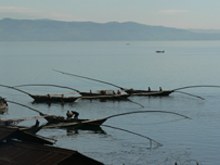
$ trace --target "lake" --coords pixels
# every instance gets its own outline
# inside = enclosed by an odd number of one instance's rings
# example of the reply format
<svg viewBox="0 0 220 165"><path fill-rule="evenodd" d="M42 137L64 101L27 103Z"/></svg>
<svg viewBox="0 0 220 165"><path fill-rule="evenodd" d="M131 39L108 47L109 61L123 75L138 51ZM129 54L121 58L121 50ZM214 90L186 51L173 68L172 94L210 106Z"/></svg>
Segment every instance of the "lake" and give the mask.
<svg viewBox="0 0 220 165"><path fill-rule="evenodd" d="M104 102L80 100L76 103L63 105L53 104L49 106L44 104L32 104L32 99L23 93L0 87L0 96L33 107L45 113L65 116L67 110L75 110L80 113L79 118L100 118L115 114L134 111L149 110L158 110L179 113L190 117L192 119L185 119L176 115L157 113L147 113L128 115L109 119L102 128L102 132L96 132L79 130L78 133L70 130L60 129L43 129L37 134L56 139L56 146L76 150L108 165L149 165L171 165L176 162L182 165L194 164L211 165L218 164L220 160L219 156L220 150L220 130L218 130L220 123L220 88L196 88L186 89L181 91L204 97L204 100L177 92L172 93L169 97L129 97L131 101L144 105L144 109L130 101L116 102ZM160 86L164 89L173 89L186 86L197 85L220 85L219 69L220 65L220 41L164 41L132 42L122 41L120 42L0 42L0 68L1 84L12 85L35 83L46 83L63 85L83 91L106 89L117 89L111 86L91 81L56 73L53 69L104 80L126 88L143 89L150 87L158 90ZM0 118L11 118L30 117L38 114L17 105L9 104L9 110ZM22 87L22 89L31 93L68 93L70 90L47 87ZM149 137L162 144L162 147L142 137L118 129L114 129L107 126L122 128ZM33 125L35 121L31 120L20 124ZM156 53L157 50L165 50L165 53ZM46 121L42 119L41 123Z"/></svg>

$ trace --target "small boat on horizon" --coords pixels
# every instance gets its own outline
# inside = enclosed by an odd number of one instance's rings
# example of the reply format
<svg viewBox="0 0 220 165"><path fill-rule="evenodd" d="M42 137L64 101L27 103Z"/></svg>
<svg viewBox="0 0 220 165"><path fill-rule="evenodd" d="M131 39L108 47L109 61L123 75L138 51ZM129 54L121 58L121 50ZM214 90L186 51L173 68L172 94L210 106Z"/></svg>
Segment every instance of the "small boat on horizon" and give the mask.
<svg viewBox="0 0 220 165"><path fill-rule="evenodd" d="M165 50L156 50L158 51L154 51L157 53L165 53Z"/></svg>

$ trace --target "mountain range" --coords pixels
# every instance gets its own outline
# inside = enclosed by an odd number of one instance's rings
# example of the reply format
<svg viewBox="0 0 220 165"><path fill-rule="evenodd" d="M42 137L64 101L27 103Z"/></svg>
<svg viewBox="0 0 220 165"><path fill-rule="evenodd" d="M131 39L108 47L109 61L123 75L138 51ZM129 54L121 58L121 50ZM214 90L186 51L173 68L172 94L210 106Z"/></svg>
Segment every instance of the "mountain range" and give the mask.
<svg viewBox="0 0 220 165"><path fill-rule="evenodd" d="M23 20L7 18L0 20L0 41L132 41L163 40L220 40L220 32L212 33L201 31L196 31L184 29L173 28L161 26L154 26L141 24L133 22L125 22L121 23L117 22L99 23L91 22L71 22L51 20L44 19L38 20Z"/></svg>

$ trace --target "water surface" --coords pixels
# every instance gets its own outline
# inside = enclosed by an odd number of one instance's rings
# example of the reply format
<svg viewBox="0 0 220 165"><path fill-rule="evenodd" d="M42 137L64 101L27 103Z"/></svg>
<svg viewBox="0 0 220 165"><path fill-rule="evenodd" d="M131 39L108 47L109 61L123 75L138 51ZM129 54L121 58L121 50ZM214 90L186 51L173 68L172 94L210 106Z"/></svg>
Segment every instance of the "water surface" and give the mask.
<svg viewBox="0 0 220 165"><path fill-rule="evenodd" d="M0 42L0 67L1 84L14 85L30 83L50 83L68 86L84 91L102 89L116 89L110 86L67 76L54 72L53 69L57 69L73 73L109 81L124 87L139 89L145 89L149 86L153 89L159 89L160 85L163 89L173 89L184 86L192 85L209 84L220 85L219 69L220 53L220 41L177 41L167 42L163 42L128 42L93 42ZM170 97L162 98L130 97L131 100L142 104L146 107L142 109L137 105L130 102L117 102L79 101L73 104L57 105L31 104L32 99L21 93L8 89L0 88L1 96L6 97L8 99L20 102L38 109L45 113L61 115L65 115L66 111L72 109L77 110L82 118L101 118L109 115L131 111L144 110L159 110L170 111L183 114L193 118L190 120L173 115L165 114L138 114L109 119L105 124L130 130L147 136L163 144L163 146L150 148L150 142L146 139L121 131L106 127L101 127L105 133L101 134L89 131L79 131L77 135L74 131L60 130L42 130L38 133L47 137L58 139L56 146L77 150L91 157L107 164L141 164L165 164L169 165L177 162L180 164L195 164L196 161L202 164L211 165L216 164L220 161L219 156L220 150L219 146L220 142L219 120L220 114L219 107L220 93L220 89L212 88L199 88L184 90L187 92L204 97L207 100L202 100L181 94L177 93L173 93ZM2 118L8 118L29 117L37 114L19 106L10 104L9 112L0 116ZM31 93L45 93L50 92L54 93L59 92L66 93L71 92L63 89L36 87L25 87L24 89ZM156 50L165 50L165 53L155 53ZM35 121L30 121L24 124L33 124Z"/></svg>

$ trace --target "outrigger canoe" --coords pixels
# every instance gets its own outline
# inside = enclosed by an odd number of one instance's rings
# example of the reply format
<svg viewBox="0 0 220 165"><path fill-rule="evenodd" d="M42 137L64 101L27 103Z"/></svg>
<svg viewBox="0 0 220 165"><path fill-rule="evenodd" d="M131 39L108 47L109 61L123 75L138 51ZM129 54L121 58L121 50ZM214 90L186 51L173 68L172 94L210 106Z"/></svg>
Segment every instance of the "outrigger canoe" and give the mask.
<svg viewBox="0 0 220 165"><path fill-rule="evenodd" d="M61 116L55 116L51 115L53 116L47 116L43 117L47 120L48 123L42 128L64 128L81 129L87 129L92 130L101 126L107 119L108 118L96 119L93 120L89 119L78 119L70 118L72 119L67 119Z"/></svg>
<svg viewBox="0 0 220 165"><path fill-rule="evenodd" d="M162 88L161 88L158 90L153 90L149 89L145 90L138 90L130 88L131 89L121 87L121 86L105 81L101 80L88 77L78 75L74 74L61 71L57 70L53 70L59 73L67 75L81 78L90 80L102 83L113 86L114 87L115 87L128 94L128 96L162 96L160 97L164 96L168 96L172 93L176 91L174 90L162 90ZM83 95L83 93L80 94Z"/></svg>
<svg viewBox="0 0 220 165"><path fill-rule="evenodd" d="M71 76L77 77L94 81L102 83L109 85L110 85L119 89L125 92L130 96L145 96L149 97L154 96L163 97L168 96L172 93L174 92L178 92L184 94L189 95L193 97L198 97L196 98L204 99L204 98L186 92L178 91L180 90L189 88L202 87L217 87L219 88L220 86L212 85L204 85L188 86L174 89L170 90L162 90L161 86L159 90L151 90L149 86L147 90L141 90L130 88L125 88L118 85L114 84L113 83L101 80L88 77L78 75L61 71L57 70L53 70L59 73Z"/></svg>
<svg viewBox="0 0 220 165"><path fill-rule="evenodd" d="M92 100L92 99L96 100L94 99L103 100L119 100L117 101L123 100L127 100L127 99L130 95L127 93L123 91L105 90L100 90L96 92L89 91L91 92L81 92L79 93L83 96L80 98L84 99L88 99Z"/></svg>
<svg viewBox="0 0 220 165"><path fill-rule="evenodd" d="M38 118L44 118L47 122L46 124L41 126L41 128L64 128L76 130L79 129L94 130L98 130L103 123L109 119L115 117L132 114L139 113L161 113L172 114L180 116L185 118L189 118L189 117L174 112L164 111L160 111L156 110L152 111L153 110L141 111L137 111L129 112L118 114L108 116L103 118L97 119L83 119L69 118L69 116L67 116L68 118L62 117L64 116L48 115L43 113L38 110L23 104L8 100L7 101L7 102L16 104L27 108L35 112L39 113L40 116L34 117L35 119ZM22 118L24 119L16 119L12 120L2 121L2 124L12 125L12 124L27 120L27 118Z"/></svg>
<svg viewBox="0 0 220 165"><path fill-rule="evenodd" d="M62 117L64 116L47 115L40 113L40 115L43 115L45 120L47 120L48 123L43 127L46 128L69 128L67 127L76 128L83 128L92 129L95 127L99 127L107 120L114 117L131 114L138 113L145 113L149 112L154 113L164 113L177 115L186 118L190 118L188 117L174 112L162 111L133 111L135 112L130 112L113 115L104 118L96 119L82 119L66 118ZM32 110L37 111L35 110L31 108Z"/></svg>
<svg viewBox="0 0 220 165"><path fill-rule="evenodd" d="M81 96L76 96L73 94L72 93L68 94L46 94L40 95L32 94L23 90L19 89L15 87L4 85L0 84L1 87L4 87L12 89L20 92L25 94L29 96L34 100L33 103L49 103L47 104L54 103L72 103L81 98L79 97Z"/></svg>
<svg viewBox="0 0 220 165"><path fill-rule="evenodd" d="M49 94L45 95L34 95L30 94L29 96L34 99L34 103L70 103L74 102L80 98L81 97L69 96L65 96L62 94L57 94L53 95Z"/></svg>
<svg viewBox="0 0 220 165"><path fill-rule="evenodd" d="M125 93L126 92L132 96L160 96L158 97L168 96L175 91L173 90L139 90L129 89L125 89Z"/></svg>

